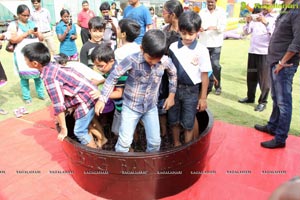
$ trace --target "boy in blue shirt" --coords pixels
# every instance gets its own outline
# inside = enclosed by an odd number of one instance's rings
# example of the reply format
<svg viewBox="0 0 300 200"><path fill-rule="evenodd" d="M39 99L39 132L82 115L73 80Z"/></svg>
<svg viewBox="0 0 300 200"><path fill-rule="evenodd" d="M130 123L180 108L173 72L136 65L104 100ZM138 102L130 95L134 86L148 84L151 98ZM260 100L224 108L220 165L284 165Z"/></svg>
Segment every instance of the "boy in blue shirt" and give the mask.
<svg viewBox="0 0 300 200"><path fill-rule="evenodd" d="M164 33L159 30L149 30L142 39L141 52L128 56L111 72L104 85L100 95L99 100L96 104L95 109L96 114L102 113L106 102L113 90L115 85L120 77L127 72L128 74L123 95L123 101L121 117L121 124L119 132L119 137L115 149L118 152L128 152L133 139L133 137L136 126L140 119L143 121L145 129L147 141L147 152L154 152L159 151L161 139L160 138L160 131L157 107L158 91L163 73L166 68L169 76L169 95L165 102L164 107L167 110L174 105L174 98L176 90L177 77L176 74L176 69L170 59L160 61L165 52L166 44L166 38Z"/></svg>
<svg viewBox="0 0 300 200"><path fill-rule="evenodd" d="M207 90L209 81L208 76L208 72L212 71L209 53L206 47L201 44L197 41L197 36L201 26L201 18L196 12L188 11L181 14L178 21L179 27L179 31L181 38L176 42L171 44L169 50L169 55L177 69L177 74L178 80L175 98L175 105L168 111L168 121L172 129L173 134L174 146L181 146L180 136L181 125L184 129L185 143L190 142L194 137L193 130L196 112L199 111L204 111L207 107L206 96L207 98ZM201 94L199 94L199 89L201 83Z"/></svg>

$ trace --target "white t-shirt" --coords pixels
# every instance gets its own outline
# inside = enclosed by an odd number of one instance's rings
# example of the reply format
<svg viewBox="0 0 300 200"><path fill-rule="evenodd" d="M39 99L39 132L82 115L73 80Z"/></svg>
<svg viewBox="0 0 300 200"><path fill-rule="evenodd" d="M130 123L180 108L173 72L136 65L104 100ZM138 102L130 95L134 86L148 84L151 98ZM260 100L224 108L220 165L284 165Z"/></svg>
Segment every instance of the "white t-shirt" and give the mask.
<svg viewBox="0 0 300 200"><path fill-rule="evenodd" d="M118 63L119 63L125 58L130 55L141 51L140 47L141 46L134 42L130 43L127 43L120 47L115 50L115 58L117 62Z"/></svg>

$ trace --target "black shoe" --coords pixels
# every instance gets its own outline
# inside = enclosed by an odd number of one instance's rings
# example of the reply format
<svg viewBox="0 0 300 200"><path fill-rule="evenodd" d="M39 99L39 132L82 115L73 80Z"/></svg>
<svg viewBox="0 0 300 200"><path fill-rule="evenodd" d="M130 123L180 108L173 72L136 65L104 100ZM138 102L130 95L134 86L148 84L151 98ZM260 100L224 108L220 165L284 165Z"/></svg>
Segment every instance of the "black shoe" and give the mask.
<svg viewBox="0 0 300 200"><path fill-rule="evenodd" d="M254 103L254 100L250 99L247 97L246 98L240 99L237 101L240 103Z"/></svg>
<svg viewBox="0 0 300 200"><path fill-rule="evenodd" d="M261 141L261 146L265 148L273 149L278 148L283 148L285 147L285 143L280 143L275 141L277 140L273 139L268 141L262 142Z"/></svg>
<svg viewBox="0 0 300 200"><path fill-rule="evenodd" d="M262 125L255 124L254 128L259 131L267 133L271 135L275 135L276 134L272 132L267 126L267 125L262 126Z"/></svg>
<svg viewBox="0 0 300 200"><path fill-rule="evenodd" d="M267 104L258 104L255 108L254 110L257 111L262 112L264 109L265 111L266 105Z"/></svg>

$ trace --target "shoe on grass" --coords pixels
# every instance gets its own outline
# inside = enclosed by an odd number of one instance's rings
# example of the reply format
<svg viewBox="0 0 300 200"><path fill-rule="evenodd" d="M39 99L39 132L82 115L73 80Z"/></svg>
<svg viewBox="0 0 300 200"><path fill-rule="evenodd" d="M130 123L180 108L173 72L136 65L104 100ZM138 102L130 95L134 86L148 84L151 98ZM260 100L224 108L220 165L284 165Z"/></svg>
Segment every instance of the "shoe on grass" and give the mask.
<svg viewBox="0 0 300 200"><path fill-rule="evenodd" d="M21 112L20 113L19 109L15 109L14 112L15 116L18 118L22 117L23 116Z"/></svg>
<svg viewBox="0 0 300 200"><path fill-rule="evenodd" d="M0 115L7 115L9 113L3 109L0 108Z"/></svg>

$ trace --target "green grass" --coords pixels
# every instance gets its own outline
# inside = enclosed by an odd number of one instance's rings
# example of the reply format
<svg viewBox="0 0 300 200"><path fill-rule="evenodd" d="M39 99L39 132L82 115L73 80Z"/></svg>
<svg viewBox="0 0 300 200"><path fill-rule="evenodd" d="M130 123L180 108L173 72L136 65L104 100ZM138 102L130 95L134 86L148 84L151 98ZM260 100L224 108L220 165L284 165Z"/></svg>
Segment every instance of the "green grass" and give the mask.
<svg viewBox="0 0 300 200"><path fill-rule="evenodd" d="M247 88L246 85L246 69L249 41L248 39L244 40L225 40L223 45L221 58L222 72L222 93L219 97L212 92L208 98L208 105L215 119L238 125L250 127L257 123L262 124L266 123L270 116L272 105L272 101L270 96L266 111L260 112L255 112L254 108L256 104L241 104L237 102L238 99L246 97ZM0 115L0 121L9 118L14 117L13 110L21 106L24 106L31 112L38 110L50 105L49 97L44 101L39 100L35 92L33 81L30 79L33 102L31 105L25 105L22 100L19 82L19 78L14 71L12 61L12 54L2 49L0 55L0 59L6 71L9 80L8 84L0 89L0 107L10 112L6 116ZM300 87L299 80L299 73L298 71L294 78L293 91L293 113L290 133L294 135L300 135L300 126L298 125L300 120L300 108L300 95L299 91ZM79 47L81 42L79 38L76 41ZM256 96L258 97L260 91L258 87Z"/></svg>

